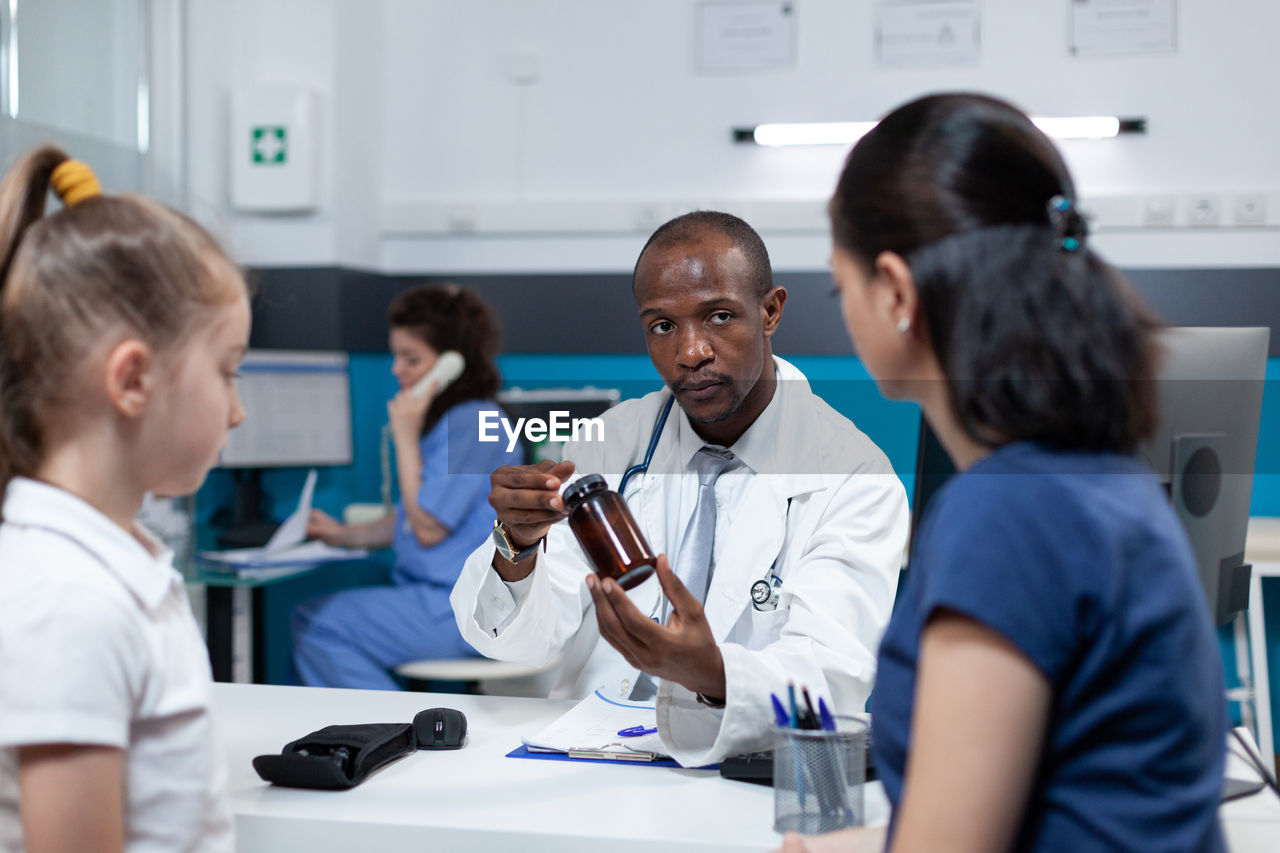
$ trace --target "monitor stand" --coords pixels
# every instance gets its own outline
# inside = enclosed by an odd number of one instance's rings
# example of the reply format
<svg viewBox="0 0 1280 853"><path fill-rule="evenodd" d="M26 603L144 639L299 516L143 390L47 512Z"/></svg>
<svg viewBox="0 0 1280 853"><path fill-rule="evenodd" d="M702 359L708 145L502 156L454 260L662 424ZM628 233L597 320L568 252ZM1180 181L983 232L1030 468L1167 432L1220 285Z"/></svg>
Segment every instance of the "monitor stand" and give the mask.
<svg viewBox="0 0 1280 853"><path fill-rule="evenodd" d="M1218 580L1218 592L1214 616L1216 625L1225 625L1237 614L1248 609L1253 564L1245 562L1243 553L1221 559Z"/></svg>
<svg viewBox="0 0 1280 853"><path fill-rule="evenodd" d="M262 487L261 468L237 468L231 469L235 484L235 494L230 511L230 524L216 536L219 547L230 548L260 547L266 544L279 526L278 522L267 519L263 509L266 503L266 495Z"/></svg>

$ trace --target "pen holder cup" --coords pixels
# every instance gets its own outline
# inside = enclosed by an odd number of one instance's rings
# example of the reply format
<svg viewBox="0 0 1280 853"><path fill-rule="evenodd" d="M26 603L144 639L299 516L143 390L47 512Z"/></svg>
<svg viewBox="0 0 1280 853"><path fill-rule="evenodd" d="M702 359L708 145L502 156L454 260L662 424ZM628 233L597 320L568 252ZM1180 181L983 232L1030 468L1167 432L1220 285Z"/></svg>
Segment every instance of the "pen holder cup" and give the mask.
<svg viewBox="0 0 1280 853"><path fill-rule="evenodd" d="M778 728L776 732L773 769L775 800L774 830L780 833L792 831L808 835L864 824L864 793L866 754L869 743L869 728L864 720L853 717L836 717L836 730Z"/></svg>

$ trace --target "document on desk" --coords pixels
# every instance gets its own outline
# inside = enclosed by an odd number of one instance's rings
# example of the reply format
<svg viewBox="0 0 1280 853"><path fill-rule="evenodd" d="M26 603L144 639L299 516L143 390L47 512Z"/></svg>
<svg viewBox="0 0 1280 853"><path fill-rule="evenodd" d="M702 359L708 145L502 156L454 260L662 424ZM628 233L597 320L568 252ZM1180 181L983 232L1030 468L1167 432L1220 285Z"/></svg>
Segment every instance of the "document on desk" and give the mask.
<svg viewBox="0 0 1280 853"><path fill-rule="evenodd" d="M638 761L667 758L657 732L627 738L617 733L626 729L656 729L656 712L654 704L610 699L597 690L536 735L521 738L529 752L563 753L572 758L588 758Z"/></svg>
<svg viewBox="0 0 1280 853"><path fill-rule="evenodd" d="M293 568L329 562L364 558L368 555L367 550L339 548L316 541L304 541L311 509L317 474L316 469L311 469L307 476L297 508L279 527L265 546L258 548L246 548L216 551L203 551L198 554L201 561L210 564L212 568L246 574L264 570Z"/></svg>

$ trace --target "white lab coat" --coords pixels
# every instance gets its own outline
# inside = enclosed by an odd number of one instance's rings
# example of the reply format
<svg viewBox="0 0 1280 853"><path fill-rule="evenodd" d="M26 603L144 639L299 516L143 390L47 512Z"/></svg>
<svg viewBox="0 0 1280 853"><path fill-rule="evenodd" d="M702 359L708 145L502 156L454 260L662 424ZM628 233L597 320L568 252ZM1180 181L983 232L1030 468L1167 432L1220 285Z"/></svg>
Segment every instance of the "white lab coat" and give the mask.
<svg viewBox="0 0 1280 853"><path fill-rule="evenodd" d="M813 394L806 379L795 367L776 357L780 414L772 460L750 477L738 514L717 527L714 570L704 609L724 660L727 707L718 711L698 703L694 693L673 682L660 681L656 703L660 737L669 753L685 767L714 763L729 755L768 748L775 721L769 693L785 696L787 681L807 686L815 701L823 695L836 712L861 712L873 683L877 647L892 607L908 526L906 494L884 454L846 419ZM554 524L536 561L527 592L519 603L491 566L495 548L488 540L468 558L450 599L462 636L485 656L540 666L562 651L565 665L551 697L580 699L598 688L607 696L628 697L640 673L600 636L584 577L592 570L566 523ZM576 474L601 473L615 490L625 470L642 459L667 390L619 404L605 414L605 442L573 442L564 455L576 463ZM674 407L647 474L634 476L627 486L627 502L654 550L674 558L673 546L683 530L668 530L666 503L679 497L683 467L677 450L676 421L685 417ZM750 585L767 574L772 563L782 583L778 608L759 612L749 602ZM656 608L660 591L655 575L629 592L630 599L647 615Z"/></svg>

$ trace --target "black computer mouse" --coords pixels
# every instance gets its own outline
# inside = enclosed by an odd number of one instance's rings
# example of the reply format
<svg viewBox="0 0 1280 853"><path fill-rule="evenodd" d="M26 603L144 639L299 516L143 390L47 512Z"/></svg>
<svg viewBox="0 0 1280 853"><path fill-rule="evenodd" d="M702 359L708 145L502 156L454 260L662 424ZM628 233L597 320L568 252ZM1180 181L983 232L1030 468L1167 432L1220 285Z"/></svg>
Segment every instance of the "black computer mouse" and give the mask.
<svg viewBox="0 0 1280 853"><path fill-rule="evenodd" d="M433 708L421 711L415 717L413 723L419 749L456 749L461 747L466 736L467 722L464 714L456 709L446 708Z"/></svg>

